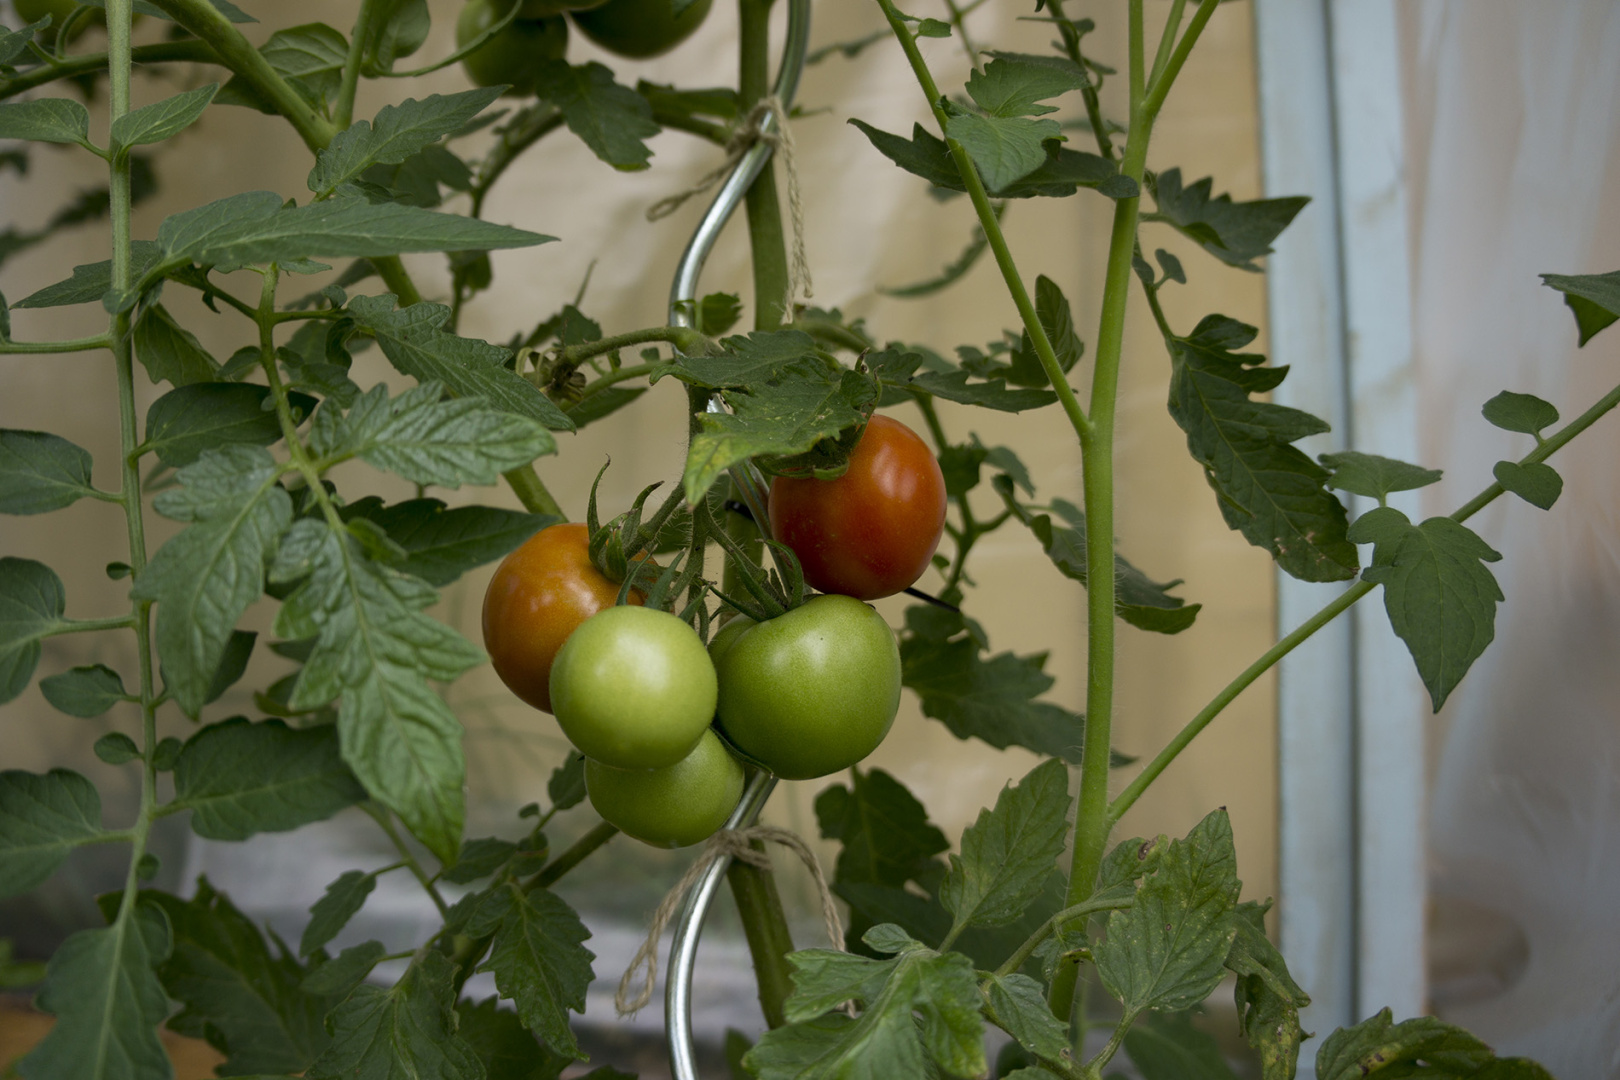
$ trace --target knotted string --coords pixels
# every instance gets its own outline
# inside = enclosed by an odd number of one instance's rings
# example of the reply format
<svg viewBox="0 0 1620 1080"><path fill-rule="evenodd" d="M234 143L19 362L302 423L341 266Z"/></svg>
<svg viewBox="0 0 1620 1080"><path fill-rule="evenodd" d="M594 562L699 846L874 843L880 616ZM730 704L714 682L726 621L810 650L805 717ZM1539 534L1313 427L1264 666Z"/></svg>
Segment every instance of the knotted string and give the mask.
<svg viewBox="0 0 1620 1080"><path fill-rule="evenodd" d="M804 215L791 133L787 123L787 112L779 96L772 95L760 100L734 129L725 147L727 155L724 162L687 189L658 201L646 213L648 221L655 221L672 213L688 199L703 192L726 177L749 149L757 142L763 141L770 145L782 162L787 181L789 210L793 236L787 291L783 310L788 318L792 317L794 300L801 290L806 298L814 297L804 243ZM763 125L766 118L775 115L775 131L764 131Z"/></svg>
<svg viewBox="0 0 1620 1080"><path fill-rule="evenodd" d="M790 849L810 871L818 891L825 927L835 949L843 951L842 925L829 887L815 855L806 842L792 831L774 826L756 825L742 830L722 830L711 836L688 870L662 900L654 915L647 936L621 979L615 995L615 1004L619 1016L631 1015L647 1005L652 996L657 973L657 953L662 934L688 892L714 863L728 856L760 869L770 870L771 861L767 852L752 847L752 841L774 842ZM636 973L645 968L640 988L633 990Z"/></svg>

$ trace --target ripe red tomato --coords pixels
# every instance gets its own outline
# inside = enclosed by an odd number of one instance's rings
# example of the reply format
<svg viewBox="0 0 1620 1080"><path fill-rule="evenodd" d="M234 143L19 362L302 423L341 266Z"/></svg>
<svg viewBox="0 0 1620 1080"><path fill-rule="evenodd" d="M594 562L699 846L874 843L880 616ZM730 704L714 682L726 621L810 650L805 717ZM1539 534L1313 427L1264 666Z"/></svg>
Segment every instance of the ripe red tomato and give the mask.
<svg viewBox="0 0 1620 1080"><path fill-rule="evenodd" d="M774 478L769 501L770 534L793 551L802 564L806 582L817 590L871 600L899 593L914 583L927 568L943 532L947 500L944 476L926 443L902 423L886 416L874 415L851 456L847 473L833 480Z"/></svg>
<svg viewBox="0 0 1620 1080"><path fill-rule="evenodd" d="M550 671L555 656L571 633L590 616L614 605L620 587L597 570L589 560L587 530L584 524L568 523L546 527L506 557L495 572L485 596L482 619L485 646L502 681L524 702L550 713ZM640 605L644 597L632 590L629 603Z"/></svg>

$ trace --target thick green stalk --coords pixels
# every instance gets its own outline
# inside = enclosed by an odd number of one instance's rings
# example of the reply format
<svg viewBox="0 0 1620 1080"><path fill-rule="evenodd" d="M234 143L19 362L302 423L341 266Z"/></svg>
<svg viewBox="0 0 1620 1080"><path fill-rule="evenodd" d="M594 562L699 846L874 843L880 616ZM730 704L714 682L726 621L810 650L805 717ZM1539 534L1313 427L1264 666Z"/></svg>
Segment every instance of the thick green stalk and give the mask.
<svg viewBox="0 0 1620 1080"><path fill-rule="evenodd" d="M58 342L0 342L0 355L58 354L112 348L113 338L108 334L101 334L90 337Z"/></svg>
<svg viewBox="0 0 1620 1080"><path fill-rule="evenodd" d="M727 879L739 912L755 968L759 1000L767 1025L773 1029L786 1024L785 1003L793 989L787 957L795 948L783 914L782 904L773 873L734 859L727 871ZM755 840L751 846L763 851L763 844Z"/></svg>
<svg viewBox="0 0 1620 1080"><path fill-rule="evenodd" d="M372 34L375 20L382 11L378 0L362 0L352 31L349 49L343 68L339 91L334 111L334 124L340 130L346 129L352 124L358 85L366 41Z"/></svg>
<svg viewBox="0 0 1620 1080"><path fill-rule="evenodd" d="M793 317L786 307L789 278L787 252L773 158L758 175L744 198L750 241L755 301L755 329L774 330ZM746 115L755 104L770 93L769 66L769 16L774 0L739 0L740 67L739 72L739 115Z"/></svg>
<svg viewBox="0 0 1620 1080"><path fill-rule="evenodd" d="M157 743L155 715L158 690L155 685L150 624L151 602L134 600L132 609L139 677L139 698L142 724L141 795L137 818L131 829L131 855L123 896L114 922L118 933L128 933L139 884L139 873L153 822L158 814L155 756ZM140 441L134 391L133 352L128 311L113 316L109 330L119 397L121 488L132 572L137 579L147 564L141 484L136 448ZM127 290L131 284L131 204L129 156L116 154L108 165L112 246L112 285L115 290ZM131 40L132 0L108 0L109 126L130 111Z"/></svg>

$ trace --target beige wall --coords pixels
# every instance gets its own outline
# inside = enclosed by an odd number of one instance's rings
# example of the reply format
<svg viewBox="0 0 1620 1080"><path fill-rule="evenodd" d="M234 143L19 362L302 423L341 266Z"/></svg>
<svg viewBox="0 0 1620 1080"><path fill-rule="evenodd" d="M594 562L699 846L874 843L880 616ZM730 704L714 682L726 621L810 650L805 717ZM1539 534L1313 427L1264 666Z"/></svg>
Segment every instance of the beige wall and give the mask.
<svg viewBox="0 0 1620 1080"><path fill-rule="evenodd" d="M924 100L889 44L850 62L836 57L809 71L799 100L810 114L795 124L817 301L865 318L878 336L949 348L992 340L1017 317L988 258L954 289L929 302L886 299L873 287L927 278L961 251L973 221L964 199L937 205L917 181L883 161L844 119L853 115L898 132L927 117ZM1156 579L1186 578L1181 594L1206 606L1193 629L1173 640L1122 629L1116 746L1126 754L1148 755L1273 638L1270 562L1222 525L1211 493L1164 408L1168 359L1138 296L1133 296L1120 407L1118 529L1124 554ZM615 174L565 134L546 141L509 174L487 206L488 218L561 236L561 243L496 255L497 285L470 309L463 332L499 340L547 315L572 294L596 259L585 307L610 333L662 321L669 273L699 209L694 203L656 226L643 220L645 207L714 166L715 150L676 132L657 137L652 172ZM1268 681L1243 696L1126 819L1124 834L1185 831L1217 804L1232 811L1248 896L1271 895L1275 880L1274 703ZM1259 195L1249 11L1238 5L1218 13L1162 117L1152 168L1180 165L1189 180L1208 174L1239 199ZM1084 697L1083 592L1052 569L1028 535L1007 529L981 544L968 609L988 627L995 650L1049 651L1054 700L1078 709ZM300 194L310 159L280 123L245 110L218 109L174 145L163 163L164 197L136 214L136 236L151 236L164 214L224 193L261 187ZM467 726L474 830L504 827L515 807L536 797L564 746L552 720L512 700L486 666L455 683L450 700ZM563 454L539 469L571 514L582 515L587 484L610 449L615 460L602 489L606 507L621 508L645 482L674 479L683 454L680 394L671 381L613 420L562 440ZM96 454L98 483L115 486L116 412L103 356L0 358L0 424L62 432ZM890 741L870 760L917 790L953 839L1007 780L1028 771L1032 755L958 742L907 699ZM1087 194L1070 200L1029 200L1008 210L1007 235L1028 279L1045 272L1072 298L1080 334L1092 345L1111 203ZM70 615L116 612L124 588L101 575L105 562L124 557L122 526L109 507L84 503L56 516L0 521L4 553L46 559L68 578ZM1079 500L1079 452L1058 409L1019 416L944 408L949 433L1017 447L1044 495ZM86 758L88 723L56 715L33 689L0 712L0 764L33 769L70 762L115 785L115 771ZM1144 243L1177 252L1193 280L1164 294L1170 320L1182 330L1214 310L1260 324L1263 313L1262 279L1221 267L1163 228L1148 229ZM94 182L80 152L39 151L30 184L0 179L5 218L25 222L54 206L66 188ZM726 81L736 62L729 20L715 17L688 47L636 71L648 79L703 85ZM0 270L0 288L13 299L104 255L104 240L85 230ZM969 22L979 41L1029 51L1045 48L1046 27L1018 19L1028 4L981 8ZM853 39L881 25L875 6L825 2L817 5L816 43ZM52 639L41 674L97 659L133 671L121 641ZM18 338L84 333L101 314L89 308L15 315ZM712 258L703 289L746 290L745 248L734 230ZM486 569L447 590L440 614L474 637ZM365 86L359 115L367 115L391 96L460 89L460 72L452 68L420 82ZM817 782L787 785L768 816L811 834ZM1103 62L1118 63L1125 44L1115 5L1081 4L1101 25L1090 47ZM246 342L245 322L203 312L199 334L222 357ZM256 7L278 26L332 16L331 4L292 1ZM967 65L955 42L926 42L942 86L960 85ZM180 71L139 85L138 104L213 76ZM435 2L438 22L424 57L444 56L454 4ZM411 262L428 296L447 288L440 259ZM505 489L442 493L447 500L517 505ZM356 366L360 383L394 377L369 353ZM404 496L401 484L357 472L345 480ZM238 689L222 705L249 712L247 691ZM254 671L273 678L281 662L259 658ZM575 63L595 54L579 39L569 53ZM266 626L271 608L261 603L249 618ZM132 717L114 712L106 722L127 727ZM896 622L903 604L881 605Z"/></svg>

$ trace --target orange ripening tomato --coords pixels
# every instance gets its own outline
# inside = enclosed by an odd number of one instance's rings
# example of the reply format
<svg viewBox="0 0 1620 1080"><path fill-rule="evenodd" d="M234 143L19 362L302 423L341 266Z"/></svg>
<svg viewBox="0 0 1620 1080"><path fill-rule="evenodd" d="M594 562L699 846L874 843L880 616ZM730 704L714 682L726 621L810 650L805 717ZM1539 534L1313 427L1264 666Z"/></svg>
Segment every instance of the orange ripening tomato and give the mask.
<svg viewBox="0 0 1620 1080"><path fill-rule="evenodd" d="M487 589L482 614L484 642L498 676L523 702L551 713L550 674L554 657L574 630L595 613L614 606L620 587L596 569L589 559L587 526L566 522L543 529L502 560ZM639 606L644 601L641 593L632 589L628 602Z"/></svg>
<svg viewBox="0 0 1620 1080"><path fill-rule="evenodd" d="M816 590L870 600L899 593L914 583L928 567L944 529L947 495L942 471L926 443L907 426L887 416L874 415L853 452L845 475L833 480L775 477L768 502L771 536L791 549L801 562L806 582Z"/></svg>

